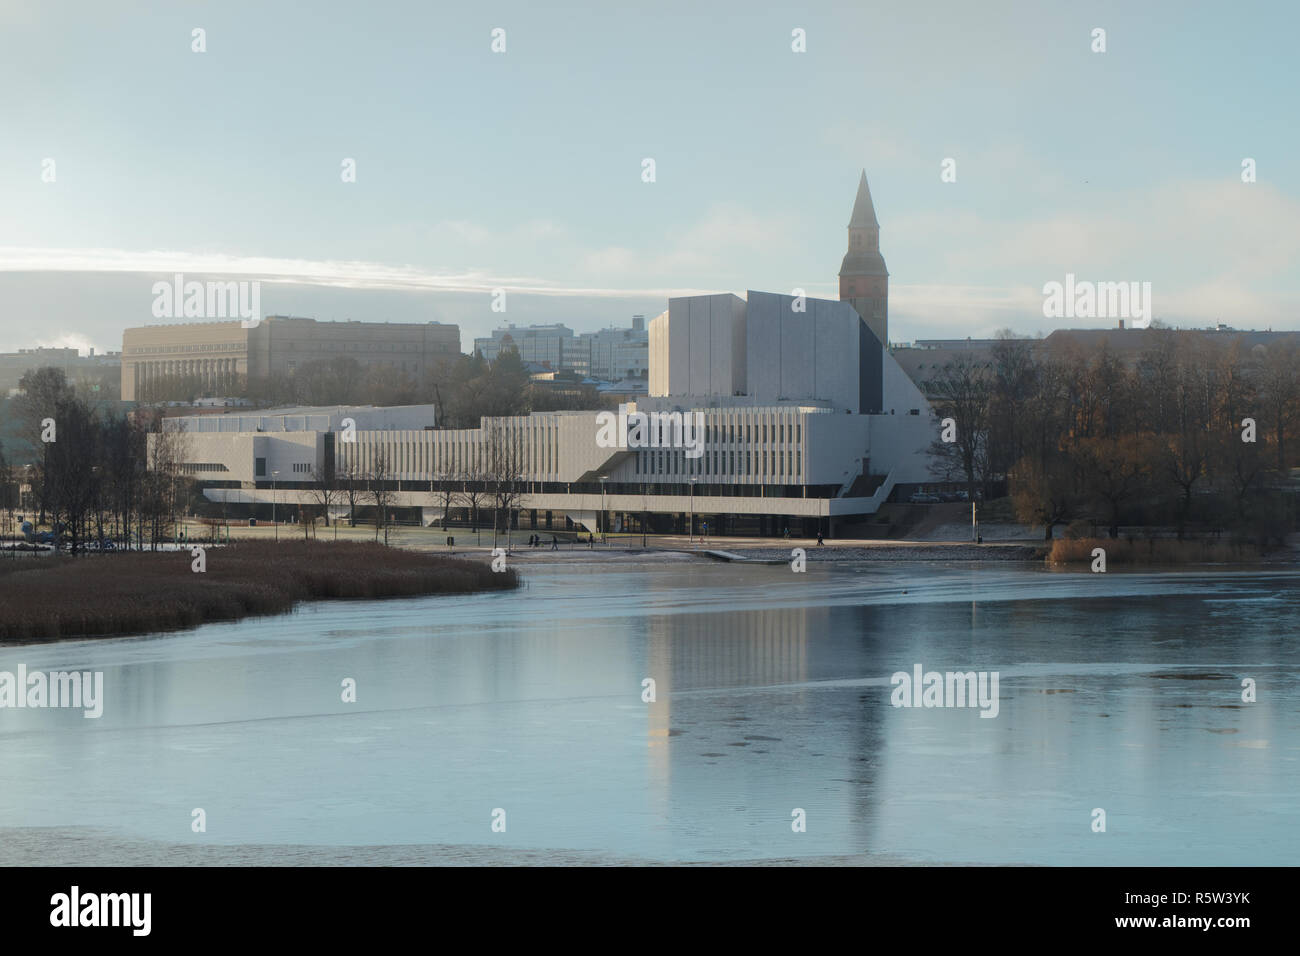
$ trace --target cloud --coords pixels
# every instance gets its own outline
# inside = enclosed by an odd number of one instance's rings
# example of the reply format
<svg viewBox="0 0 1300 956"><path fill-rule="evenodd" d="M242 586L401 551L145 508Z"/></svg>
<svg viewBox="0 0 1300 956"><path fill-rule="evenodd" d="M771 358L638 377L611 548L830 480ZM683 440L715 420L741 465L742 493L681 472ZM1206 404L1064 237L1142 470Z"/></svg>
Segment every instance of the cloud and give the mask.
<svg viewBox="0 0 1300 956"><path fill-rule="evenodd" d="M793 249L791 237L801 234L794 224L779 219L759 217L741 206L717 203L708 209L700 220L686 229L674 232L660 246L640 251L621 246L610 246L586 252L579 260L580 272L610 277L650 277L663 282L676 275L699 277L735 275L737 262L742 262L760 252L769 256Z"/></svg>
<svg viewBox="0 0 1300 956"><path fill-rule="evenodd" d="M271 283L287 283L338 288L438 292L487 292L500 287L513 292L543 295L629 298L641 296L666 297L671 295L692 294L701 290L674 288L610 288L563 283L532 277L469 271L454 273L435 273L410 265L396 266L363 261L307 260L175 251L138 251L103 249L67 249L0 247L0 272L138 273L152 275L184 274L235 277Z"/></svg>

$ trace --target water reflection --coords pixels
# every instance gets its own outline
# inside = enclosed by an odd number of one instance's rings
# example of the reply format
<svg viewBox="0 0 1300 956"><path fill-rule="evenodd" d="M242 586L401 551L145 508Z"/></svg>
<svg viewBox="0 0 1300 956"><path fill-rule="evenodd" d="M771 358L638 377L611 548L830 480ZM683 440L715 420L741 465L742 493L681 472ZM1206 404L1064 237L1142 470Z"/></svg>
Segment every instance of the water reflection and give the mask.
<svg viewBox="0 0 1300 956"><path fill-rule="evenodd" d="M1290 863L1296 850L1300 655L1290 637L1297 606L1294 573L1057 575L1029 569L914 565L820 568L795 576L786 568L592 562L588 567L530 567L528 591L518 595L316 605L288 617L219 625L162 637L0 649L0 666L105 671L106 715L94 722L75 712L0 710L7 783L0 790L0 827L93 826L152 840L190 843L189 809L208 809L211 844L477 844L602 851L623 857L705 860L865 853L918 861L1013 863ZM892 708L888 676L919 663L927 670L1000 672L1000 715L982 720L977 709ZM499 805L511 814L507 834L491 835L488 813ZM1107 809L1108 833L1089 830L1092 808ZM1258 681L1258 703L1240 701L1244 677ZM340 700L344 677L357 680L357 704ZM792 809L807 811L807 833L790 830ZM645 678L655 680L655 701L641 700Z"/></svg>

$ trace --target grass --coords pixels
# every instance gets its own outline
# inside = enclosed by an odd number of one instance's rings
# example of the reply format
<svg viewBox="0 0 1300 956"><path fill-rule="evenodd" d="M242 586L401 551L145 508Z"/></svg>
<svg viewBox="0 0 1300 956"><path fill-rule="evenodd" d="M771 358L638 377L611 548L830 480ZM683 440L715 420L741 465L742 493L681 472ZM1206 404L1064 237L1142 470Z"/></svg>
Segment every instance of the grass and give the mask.
<svg viewBox="0 0 1300 956"><path fill-rule="evenodd" d="M277 543L256 541L206 550L206 572L192 572L190 551L120 553L79 557L24 558L0 568L0 642L11 642L144 633L193 627L203 623L290 612L296 603L307 600L368 599L513 589L519 585L515 571L493 572L486 562L403 551L372 543L287 541Z"/></svg>
<svg viewBox="0 0 1300 956"><path fill-rule="evenodd" d="M1224 540L1126 539L1093 538L1055 540L1047 557L1048 564L1091 564L1093 560L1092 551L1096 548L1104 548L1107 566L1118 564L1153 565L1169 565L1247 562L1260 560L1262 554L1255 545Z"/></svg>

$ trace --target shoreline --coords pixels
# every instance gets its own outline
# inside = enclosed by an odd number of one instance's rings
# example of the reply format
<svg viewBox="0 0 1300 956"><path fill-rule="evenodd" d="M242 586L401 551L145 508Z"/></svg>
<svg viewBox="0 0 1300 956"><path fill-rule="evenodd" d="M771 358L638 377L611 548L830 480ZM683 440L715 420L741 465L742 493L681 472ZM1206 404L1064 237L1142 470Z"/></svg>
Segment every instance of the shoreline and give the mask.
<svg viewBox="0 0 1300 956"><path fill-rule="evenodd" d="M802 857L766 857L719 860L669 859L612 854L596 850L502 846L483 844L379 844L375 845L243 844L182 843L119 836L92 827L17 827L0 829L0 866L86 867L103 865L141 867L202 866L217 867L278 866L292 867L395 866L503 866L732 867L819 866L974 866L982 864L933 862L880 854L837 854Z"/></svg>

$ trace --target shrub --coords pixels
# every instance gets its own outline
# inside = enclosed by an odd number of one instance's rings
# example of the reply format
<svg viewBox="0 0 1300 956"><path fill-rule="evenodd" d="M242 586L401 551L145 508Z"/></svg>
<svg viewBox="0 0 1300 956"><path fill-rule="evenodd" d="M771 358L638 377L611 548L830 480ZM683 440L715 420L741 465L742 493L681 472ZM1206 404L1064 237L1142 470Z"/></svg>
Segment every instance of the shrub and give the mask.
<svg viewBox="0 0 1300 956"><path fill-rule="evenodd" d="M195 626L205 622L287 612L303 600L379 598L513 589L519 585L515 570L495 574L485 562L394 549L373 543L348 542L332 543L297 540L279 542L243 542L207 551L205 573L193 573L189 550L27 559L0 569L0 641L39 640L78 636L134 634Z"/></svg>

